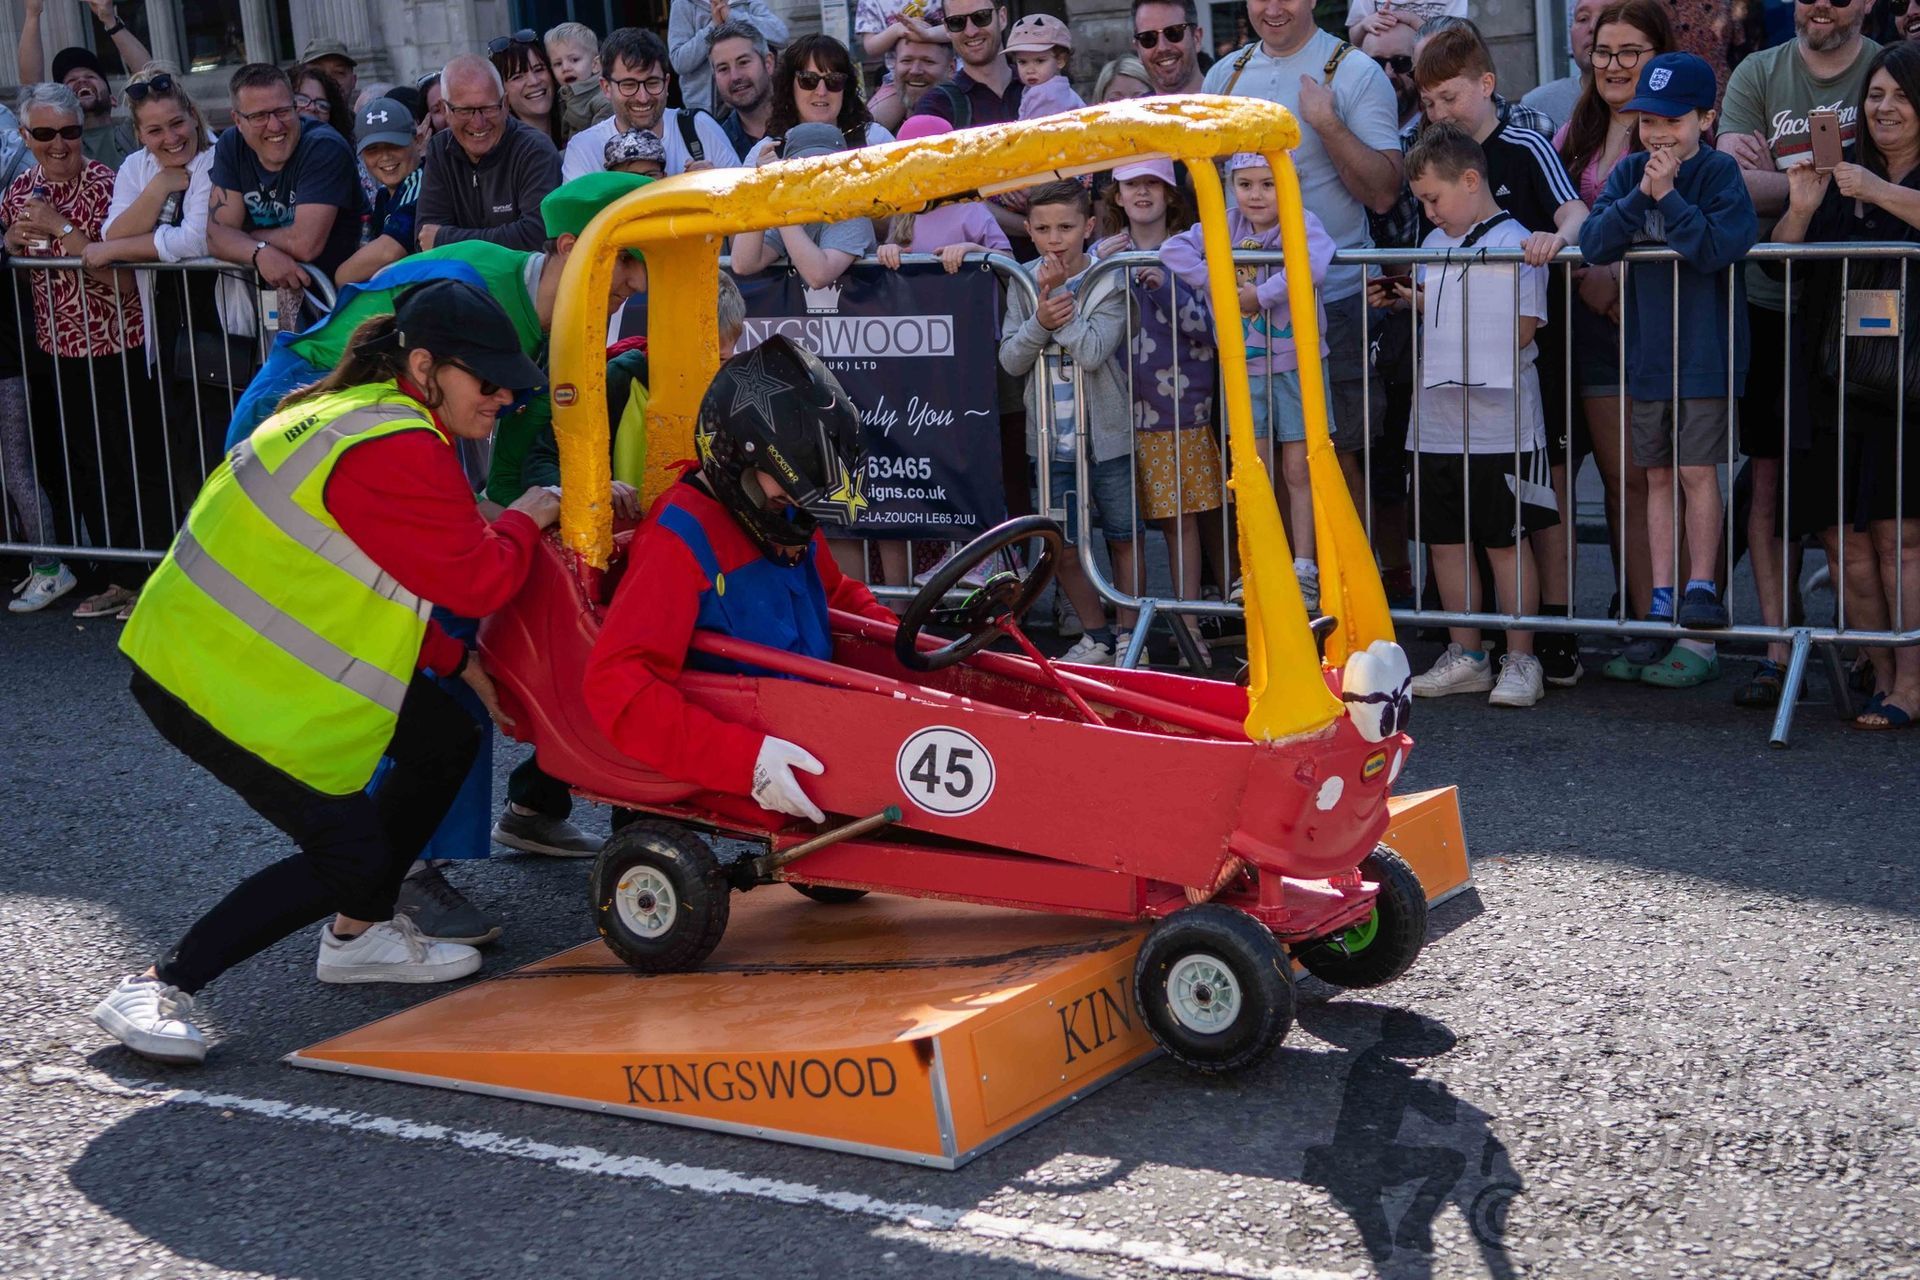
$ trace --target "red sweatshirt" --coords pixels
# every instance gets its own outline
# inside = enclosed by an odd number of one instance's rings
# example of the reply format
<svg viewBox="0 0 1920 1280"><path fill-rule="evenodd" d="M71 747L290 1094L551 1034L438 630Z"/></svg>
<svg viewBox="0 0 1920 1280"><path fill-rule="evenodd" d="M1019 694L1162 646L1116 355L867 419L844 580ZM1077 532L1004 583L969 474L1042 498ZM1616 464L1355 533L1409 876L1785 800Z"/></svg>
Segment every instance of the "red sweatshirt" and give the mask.
<svg viewBox="0 0 1920 1280"><path fill-rule="evenodd" d="M677 687L699 611L700 595L711 585L684 541L649 518L632 544L629 563L588 664L583 689L596 724L618 748L663 775L729 794L750 795L753 767L765 735L690 704ZM677 503L696 517L707 534L722 574L761 557L762 552L720 503L693 484L679 484L669 491ZM877 601L865 585L841 573L818 532L810 549L830 607L891 621L895 616Z"/></svg>
<svg viewBox="0 0 1920 1280"><path fill-rule="evenodd" d="M350 447L334 466L323 493L323 503L350 539L410 592L468 618L485 616L506 604L525 582L540 531L526 514L508 510L490 525L480 518L472 490L451 446L425 431L404 431ZM459 665L465 646L430 620L416 667L445 674Z"/></svg>

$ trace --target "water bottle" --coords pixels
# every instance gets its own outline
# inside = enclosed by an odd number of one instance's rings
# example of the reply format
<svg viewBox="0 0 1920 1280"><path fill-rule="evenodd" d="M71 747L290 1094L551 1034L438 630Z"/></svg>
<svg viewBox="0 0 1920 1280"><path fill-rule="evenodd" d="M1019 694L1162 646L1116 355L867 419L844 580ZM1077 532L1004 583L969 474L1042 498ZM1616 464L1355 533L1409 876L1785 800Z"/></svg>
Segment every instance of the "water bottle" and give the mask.
<svg viewBox="0 0 1920 1280"><path fill-rule="evenodd" d="M183 210L183 193L178 191L167 194L159 211L158 225L181 226Z"/></svg>
<svg viewBox="0 0 1920 1280"><path fill-rule="evenodd" d="M51 194L45 183L36 183L30 193L30 197L51 205ZM53 248L53 240L45 238L26 240L28 249L44 252Z"/></svg>

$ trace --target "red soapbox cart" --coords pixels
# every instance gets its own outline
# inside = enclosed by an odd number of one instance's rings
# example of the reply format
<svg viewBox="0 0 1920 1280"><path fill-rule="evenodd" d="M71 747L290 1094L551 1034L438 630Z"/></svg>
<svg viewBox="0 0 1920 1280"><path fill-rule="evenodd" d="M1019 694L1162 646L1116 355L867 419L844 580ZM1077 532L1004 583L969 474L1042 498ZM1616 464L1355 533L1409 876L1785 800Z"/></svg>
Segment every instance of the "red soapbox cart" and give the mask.
<svg viewBox="0 0 1920 1280"><path fill-rule="evenodd" d="M1064 544L1051 520L1026 516L985 532L951 558L914 598L898 626L836 611L834 661L818 661L726 637L697 633L694 650L772 672L764 677L686 673L682 692L714 713L805 745L826 767L805 785L830 822L821 829L657 775L618 751L596 728L580 693L585 666L632 534L620 534L608 570L594 569L552 537L544 542L526 590L482 627L482 647L517 736L535 745L542 768L588 796L643 813L611 837L592 870L595 921L612 951L643 972L694 969L714 949L727 925L731 892L783 880L821 903L849 903L872 891L1155 924L1139 951L1134 992L1148 1029L1168 1053L1203 1072L1240 1069L1267 1057L1292 1023L1292 957L1325 981L1353 988L1380 985L1404 973L1424 943L1428 902L1411 867L1379 842L1388 824L1388 792L1408 753L1405 679L1390 674L1391 688L1339 689L1340 671L1325 675L1348 709L1321 732L1282 744L1248 740L1246 688L1168 673L1053 665L1020 634L1017 621L1048 583ZM955 610L940 603L1008 547L1038 542L1029 570L990 576ZM707 836L753 841L764 852L722 864ZM925 633L929 622L960 637L943 641ZM1024 652L989 651L1009 635Z"/></svg>

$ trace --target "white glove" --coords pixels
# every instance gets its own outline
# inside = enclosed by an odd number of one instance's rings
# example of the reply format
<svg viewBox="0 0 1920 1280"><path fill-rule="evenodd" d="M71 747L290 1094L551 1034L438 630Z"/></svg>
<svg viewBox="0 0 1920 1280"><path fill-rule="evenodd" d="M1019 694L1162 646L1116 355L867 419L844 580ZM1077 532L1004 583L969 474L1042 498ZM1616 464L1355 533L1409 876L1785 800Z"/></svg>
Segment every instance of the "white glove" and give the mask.
<svg viewBox="0 0 1920 1280"><path fill-rule="evenodd" d="M825 767L811 754L794 743L768 735L763 742L753 769L751 797L764 808L819 823L825 822L825 815L806 795L794 774L795 768L819 776Z"/></svg>

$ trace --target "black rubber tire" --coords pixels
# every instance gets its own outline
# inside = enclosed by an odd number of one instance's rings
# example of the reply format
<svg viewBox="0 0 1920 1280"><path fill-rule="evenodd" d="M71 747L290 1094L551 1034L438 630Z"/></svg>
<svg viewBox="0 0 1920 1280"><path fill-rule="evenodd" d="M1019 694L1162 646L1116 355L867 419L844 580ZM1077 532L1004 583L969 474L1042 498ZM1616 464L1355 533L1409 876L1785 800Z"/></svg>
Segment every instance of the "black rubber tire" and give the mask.
<svg viewBox="0 0 1920 1280"><path fill-rule="evenodd" d="M795 882L790 882L795 890L804 896L816 902L828 905L846 905L859 901L868 895L868 890L814 885Z"/></svg>
<svg viewBox="0 0 1920 1280"><path fill-rule="evenodd" d="M1200 1073L1219 1074L1244 1070L1265 1060L1281 1042L1293 1020L1295 994L1290 964L1281 945L1267 928L1240 910L1210 903L1183 908L1157 923L1140 947L1135 970L1135 1000L1146 1026L1157 1043L1173 1058ZM1236 1017L1218 1030L1198 1030L1177 1016L1170 982L1184 959L1208 957L1229 970L1241 997Z"/></svg>
<svg viewBox="0 0 1920 1280"><path fill-rule="evenodd" d="M1390 983L1406 972L1424 947L1428 921L1428 904L1423 887L1409 864L1391 849L1381 844L1363 860L1360 869L1363 877L1381 884L1376 905L1378 927L1371 941L1362 949L1351 952L1332 941L1322 940L1303 946L1296 955L1306 970L1324 982L1346 988L1372 988Z"/></svg>
<svg viewBox="0 0 1920 1280"><path fill-rule="evenodd" d="M680 972L698 967L722 939L730 914L730 888L722 868L702 837L675 824L649 821L633 823L612 834L596 858L590 881L595 926L612 951L631 967L642 972ZM628 924L615 905L615 897L624 878L645 868L662 876L674 895L673 909L663 931L651 937Z"/></svg>

